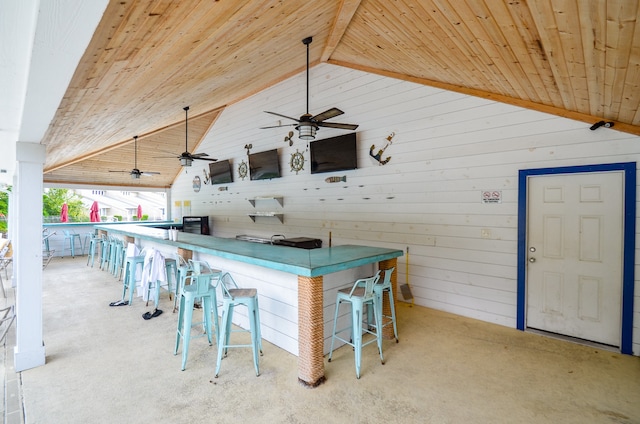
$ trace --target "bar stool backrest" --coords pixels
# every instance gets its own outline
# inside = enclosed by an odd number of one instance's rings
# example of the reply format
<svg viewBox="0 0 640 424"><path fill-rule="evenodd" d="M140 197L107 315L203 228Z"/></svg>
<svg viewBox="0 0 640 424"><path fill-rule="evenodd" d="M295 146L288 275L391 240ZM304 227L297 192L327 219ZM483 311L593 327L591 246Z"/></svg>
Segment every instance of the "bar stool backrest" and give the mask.
<svg viewBox="0 0 640 424"><path fill-rule="evenodd" d="M355 282L349 294L349 298L355 295L360 297L367 298L373 298L374 288L379 279L379 271L376 275L367 278L359 279Z"/></svg>
<svg viewBox="0 0 640 424"><path fill-rule="evenodd" d="M191 286L195 283L195 297L198 297L208 295L211 289L212 274L193 274L187 277L187 285Z"/></svg>
<svg viewBox="0 0 640 424"><path fill-rule="evenodd" d="M212 269L206 261L201 261L191 260L191 259L188 261L190 269L194 274L201 274L212 273Z"/></svg>

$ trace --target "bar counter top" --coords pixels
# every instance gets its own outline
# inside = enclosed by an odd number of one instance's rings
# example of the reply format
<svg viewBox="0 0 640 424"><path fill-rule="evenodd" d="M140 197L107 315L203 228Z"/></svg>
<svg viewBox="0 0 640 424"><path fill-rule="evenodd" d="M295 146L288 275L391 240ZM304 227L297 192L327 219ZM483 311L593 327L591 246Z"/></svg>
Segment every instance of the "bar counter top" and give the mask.
<svg viewBox="0 0 640 424"><path fill-rule="evenodd" d="M396 258L404 255L402 250L368 246L352 245L344 245L326 248L306 249L277 245L257 243L240 240L180 232L177 241L169 240L168 231L134 224L129 225L107 226L96 225L95 228L111 233L143 239L194 251L261 266L305 277L315 277L352 268L371 263Z"/></svg>

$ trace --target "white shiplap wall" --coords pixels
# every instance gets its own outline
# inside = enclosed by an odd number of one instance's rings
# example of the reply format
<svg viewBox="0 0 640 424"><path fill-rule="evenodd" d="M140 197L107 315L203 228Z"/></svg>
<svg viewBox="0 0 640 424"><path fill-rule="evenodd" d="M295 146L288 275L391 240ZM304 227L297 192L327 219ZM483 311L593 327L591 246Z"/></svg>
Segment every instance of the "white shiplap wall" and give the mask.
<svg viewBox="0 0 640 424"><path fill-rule="evenodd" d="M409 276L405 274L406 257L399 258L398 283L409 281L417 304L511 327L516 323L517 201L518 170L523 169L634 161L640 160L640 138L610 129L590 130L587 124L478 98L325 64L311 68L310 113L318 113L336 105L346 113L330 121L358 124L359 169L339 173L310 175L308 162L300 173L290 171L290 155L298 150L309 160L306 142L296 139L292 148L282 140L292 127L264 130L258 127L278 124L278 117L263 113L264 109L296 117L305 112L305 79L303 73L229 107L224 111L198 150L217 158L233 160L235 182L228 185L228 191L219 191L217 186L204 185L199 194L193 191L191 181L207 164L201 161L178 178L172 190L172 200L191 200L191 215L210 215L214 236L233 237L238 234L304 236L321 238L327 247L330 233L333 245L351 243L409 249ZM246 157L245 144L253 144L253 153L278 147L283 177L268 181L240 180L237 165ZM387 165L381 167L368 155L371 144L381 148L392 131L396 136L384 155L393 157ZM634 338L634 353L640 355L640 284L636 283ZM284 224L273 218L257 218L255 223L246 215L254 210L284 212ZM502 190L501 204L481 204L481 190ZM271 195L284 195L284 207L273 201L258 201L255 208L246 199ZM342 131L320 128L317 139L340 135ZM325 183L326 176L347 175L346 183ZM190 105L194 114L201 113L196 105Z"/></svg>

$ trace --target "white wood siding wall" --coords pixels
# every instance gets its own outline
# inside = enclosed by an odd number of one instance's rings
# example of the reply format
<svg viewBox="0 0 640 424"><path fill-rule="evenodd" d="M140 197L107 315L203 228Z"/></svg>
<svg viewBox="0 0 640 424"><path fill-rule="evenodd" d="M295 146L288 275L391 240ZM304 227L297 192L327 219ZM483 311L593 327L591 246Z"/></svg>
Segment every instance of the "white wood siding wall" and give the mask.
<svg viewBox="0 0 640 424"><path fill-rule="evenodd" d="M198 194L191 189L194 175L201 175L208 163L198 162L179 177L171 192L173 201L191 200L191 215L210 215L214 236L233 237L238 234L318 237L328 246L330 233L333 245L356 244L391 247L409 251L409 276L405 274L407 255L398 259L398 283L409 282L417 304L511 327L516 326L517 198L518 171L522 169L636 161L640 160L640 138L608 128L590 132L588 124L478 98L325 64L311 68L310 111L313 115L336 105L346 113L332 121L358 124L358 170L335 173L310 175L308 144L296 138L292 148L282 140L292 127L264 130L258 127L278 124L278 118L262 111L267 110L298 118L305 110L305 79L302 73L226 109L198 149L220 159L232 159L235 181L227 186L229 191L220 191L218 186L204 185ZM253 144L252 153L278 148L283 178L263 181L240 180L237 167L246 158L245 144ZM640 355L640 284L636 281L633 351ZM389 134L396 134L383 156L393 158L383 167L368 155L371 144L382 149ZM253 211L274 211L284 213L283 225L275 218L257 218L255 223L246 215ZM501 190L502 204L482 204L481 190ZM292 152L305 152L305 169L297 174L289 166ZM283 208L274 201L260 200L254 208L247 199L271 195L284 195ZM317 140L345 133L343 131L320 128ZM325 183L326 176L346 175L344 183ZM198 105L190 105L194 114L199 114Z"/></svg>

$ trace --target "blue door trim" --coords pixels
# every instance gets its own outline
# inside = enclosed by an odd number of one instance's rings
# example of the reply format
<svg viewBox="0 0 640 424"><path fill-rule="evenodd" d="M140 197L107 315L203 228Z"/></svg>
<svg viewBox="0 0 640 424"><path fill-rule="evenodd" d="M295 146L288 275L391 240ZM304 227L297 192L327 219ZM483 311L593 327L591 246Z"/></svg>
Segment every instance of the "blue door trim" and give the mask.
<svg viewBox="0 0 640 424"><path fill-rule="evenodd" d="M619 171L624 171L624 218L623 241L623 272L622 305L621 354L632 354L634 283L636 216L636 163L632 162L608 164L519 170L518 211L518 241L517 254L518 258L517 275L517 329L525 330L526 290L526 238L528 177L555 174Z"/></svg>

